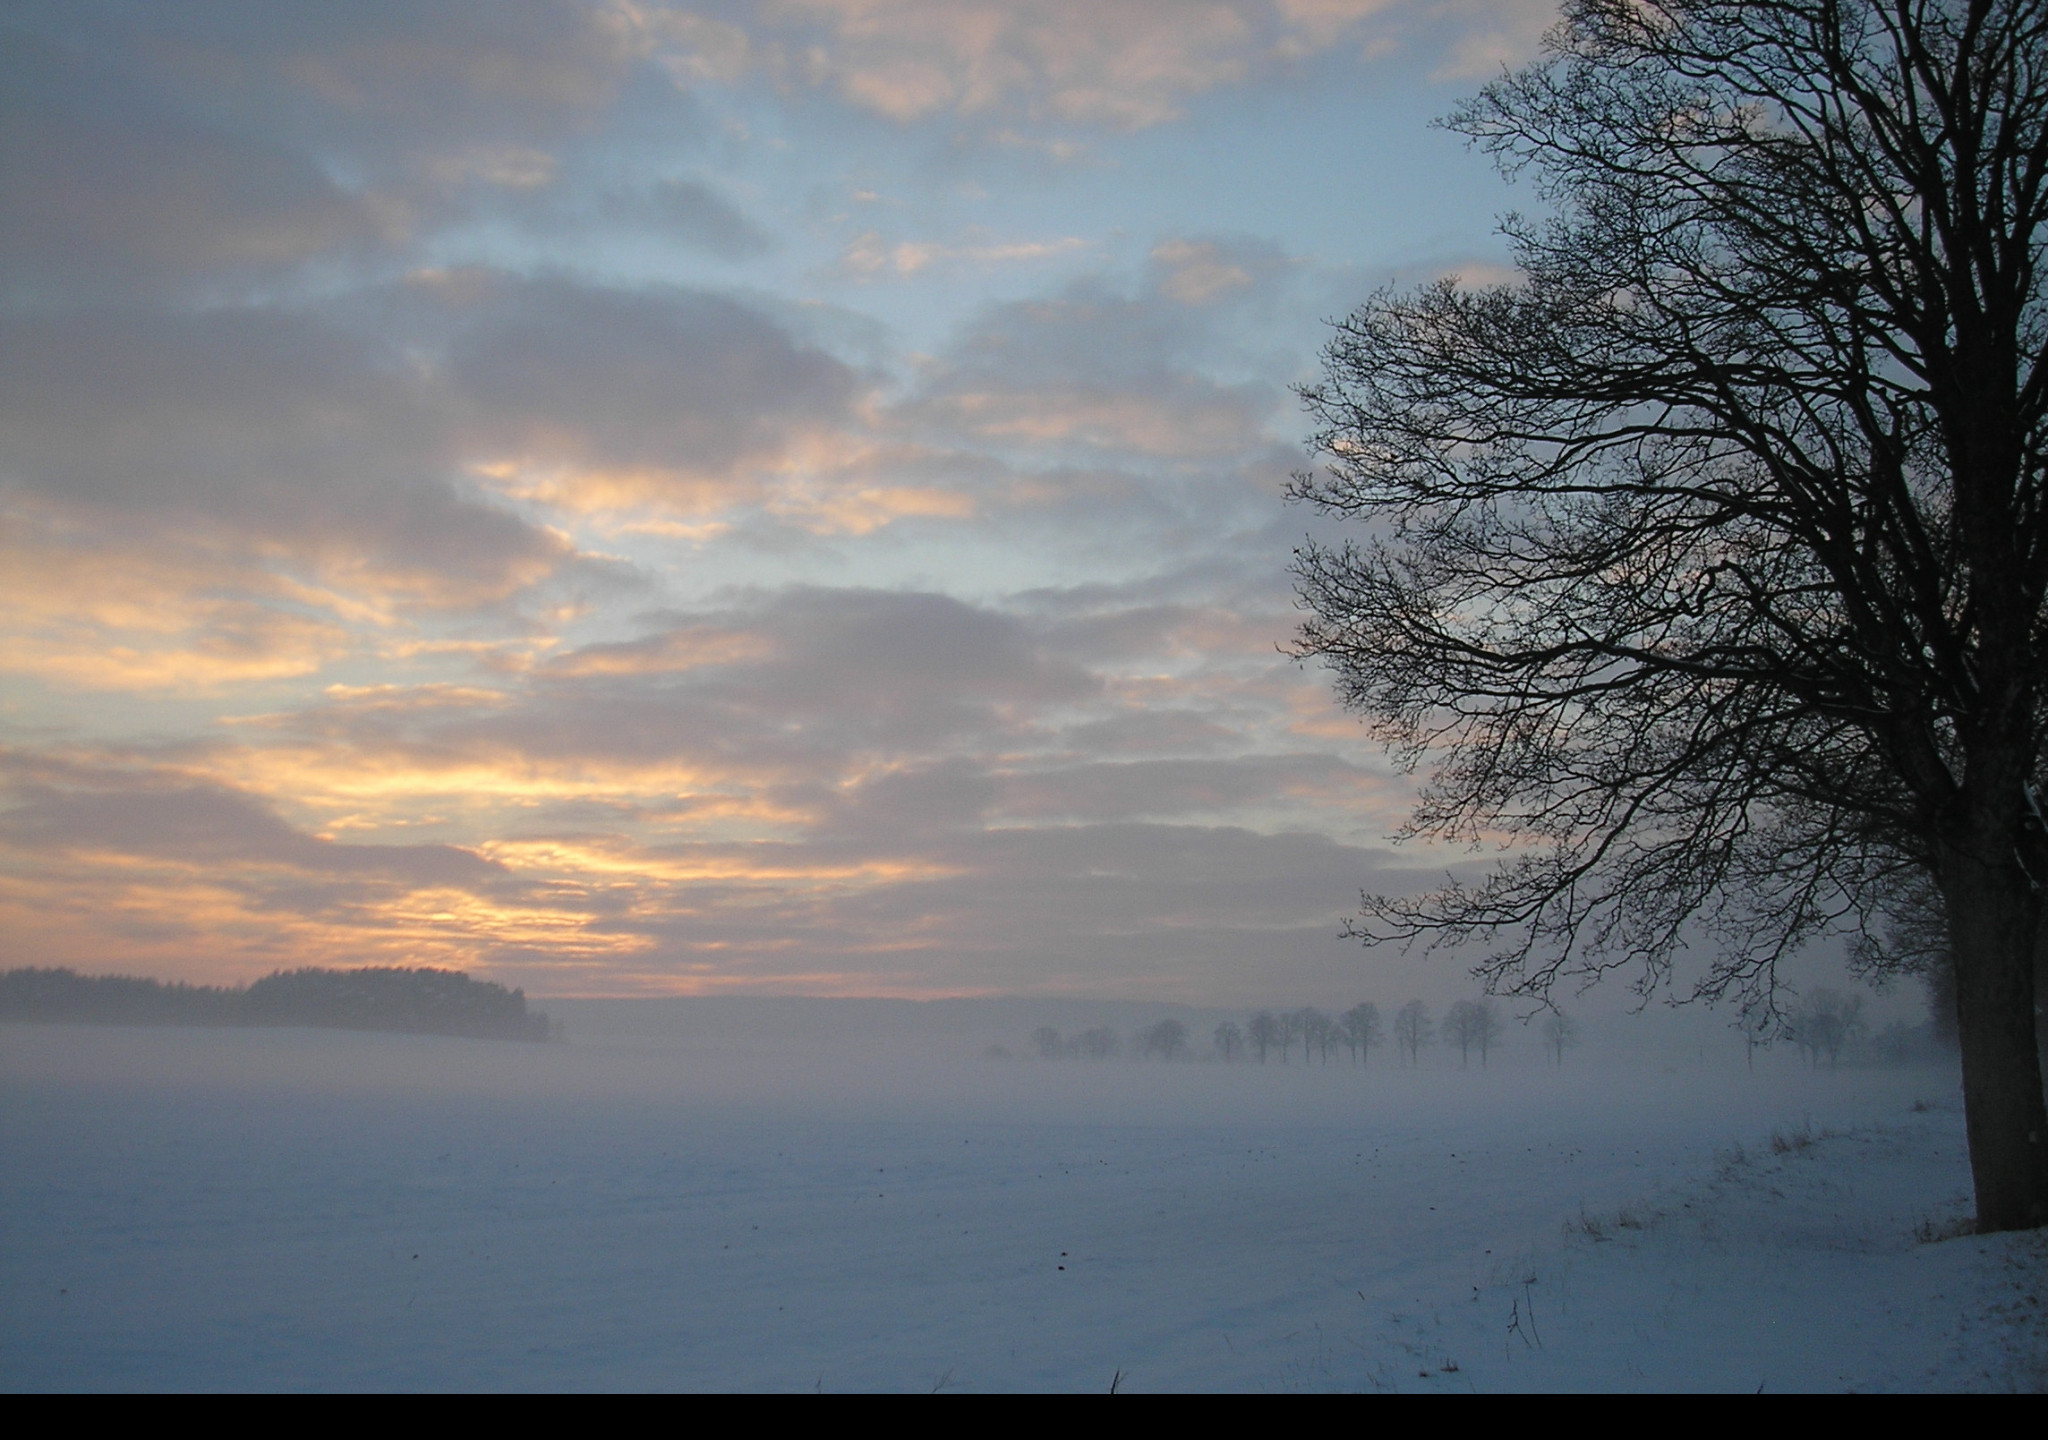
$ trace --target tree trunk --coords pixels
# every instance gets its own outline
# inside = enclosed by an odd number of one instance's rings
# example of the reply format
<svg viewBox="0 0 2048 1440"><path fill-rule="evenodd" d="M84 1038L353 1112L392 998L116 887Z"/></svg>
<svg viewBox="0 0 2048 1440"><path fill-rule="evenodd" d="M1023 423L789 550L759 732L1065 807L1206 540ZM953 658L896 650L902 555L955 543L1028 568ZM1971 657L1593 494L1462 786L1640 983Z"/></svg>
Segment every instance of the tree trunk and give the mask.
<svg viewBox="0 0 2048 1440"><path fill-rule="evenodd" d="M2017 862L1984 864L1981 846L1970 853L1949 852L1942 876L1956 966L1958 1034L1962 1064L1966 1124L1980 1232L2033 1228L2048 1223L2048 1106L2044 1106L2041 1063L2035 1033L2034 937L2041 903Z"/></svg>

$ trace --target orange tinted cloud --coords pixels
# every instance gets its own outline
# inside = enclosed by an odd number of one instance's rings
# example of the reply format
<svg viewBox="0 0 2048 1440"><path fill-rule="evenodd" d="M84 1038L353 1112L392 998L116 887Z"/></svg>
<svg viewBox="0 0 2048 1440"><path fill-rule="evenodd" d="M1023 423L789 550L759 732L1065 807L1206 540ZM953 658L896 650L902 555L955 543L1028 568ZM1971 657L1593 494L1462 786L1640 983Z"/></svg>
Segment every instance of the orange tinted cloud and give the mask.
<svg viewBox="0 0 2048 1440"><path fill-rule="evenodd" d="M818 26L826 40L806 55L808 75L833 86L854 103L905 124L940 114L968 117L1017 111L1066 123L1126 130L1152 126L1177 118L1190 98L1241 81L1279 61L1297 59L1340 42L1356 23L1382 7L1380 0L1336 0L1278 5L1251 0L1143 0L1111 6L1063 0L787 0L778 14Z"/></svg>
<svg viewBox="0 0 2048 1440"><path fill-rule="evenodd" d="M0 721L0 936L13 960L233 979L286 963L444 963L586 991L753 987L878 994L1164 987L1324 946L1375 857L1335 838L1376 824L1394 793L1320 683L1273 653L1286 631L1288 380L1314 339L1290 318L1352 278L1297 261L1243 204L1220 206L1258 235L1166 232L1159 183L1260 105L1225 92L1300 79L1319 119L1353 115L1348 59L1418 26L1475 34L1500 7L1333 0L768 0L698 9L651 0L342 7L273 0L261 26L202 0L181 6L22 12L27 128L0 305ZM1216 154L1292 142L1253 123ZM1170 163L1121 185L1111 167L1149 152ZM1159 129L1202 102L1201 134Z"/></svg>
<svg viewBox="0 0 2048 1440"><path fill-rule="evenodd" d="M887 241L879 232L869 231L855 237L842 255L842 269L860 280L887 275L907 279L938 266L957 264L981 266L1041 261L1086 250L1089 242L1072 236L1040 241L972 241L954 244L926 241Z"/></svg>
<svg viewBox="0 0 2048 1440"><path fill-rule="evenodd" d="M123 546L68 547L42 527L18 524L0 529L0 670L33 676L63 687L92 690L211 691L242 682L272 680L315 673L351 647L352 635L327 606L295 604L304 591L251 568L237 574L216 556Z"/></svg>

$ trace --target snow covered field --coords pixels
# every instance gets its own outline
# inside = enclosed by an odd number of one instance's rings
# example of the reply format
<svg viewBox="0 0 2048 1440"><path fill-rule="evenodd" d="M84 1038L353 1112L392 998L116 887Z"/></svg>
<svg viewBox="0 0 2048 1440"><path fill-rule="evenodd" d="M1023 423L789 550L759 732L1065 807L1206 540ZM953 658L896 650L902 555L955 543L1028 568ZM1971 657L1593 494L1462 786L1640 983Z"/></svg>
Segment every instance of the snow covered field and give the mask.
<svg viewBox="0 0 2048 1440"><path fill-rule="evenodd" d="M1936 1069L1807 1073L1775 1054L1753 1076L1724 1054L1660 1063L1573 1056L1558 1070L1524 1050L1465 1072L1439 1054L1411 1073L1378 1056L1370 1069L983 1060L977 1047L904 1035L805 1042L593 1034L574 1019L566 1046L322 1032L0 1027L0 1384L7 1389L629 1388L807 1390L1123 1390L2038 1389L2048 1382L2048 1250L2040 1236L1923 1240L1966 1214L1967 1181L1953 1077Z"/></svg>

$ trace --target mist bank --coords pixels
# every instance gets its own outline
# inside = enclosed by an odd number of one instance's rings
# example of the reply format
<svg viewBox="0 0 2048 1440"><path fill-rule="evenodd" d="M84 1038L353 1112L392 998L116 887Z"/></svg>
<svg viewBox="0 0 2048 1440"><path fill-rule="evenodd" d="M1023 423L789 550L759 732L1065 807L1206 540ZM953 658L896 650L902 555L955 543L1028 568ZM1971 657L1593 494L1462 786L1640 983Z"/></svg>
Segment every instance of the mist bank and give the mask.
<svg viewBox="0 0 2048 1440"><path fill-rule="evenodd" d="M1480 1000L1438 1011L1390 997L1340 1010L1279 1006L1255 1009L1111 998L1010 995L916 999L717 994L632 998L546 996L547 1009L565 1022L572 1046L792 1055L921 1053L963 1060L1216 1064L1324 1069L1571 1068L1584 1064L1863 1067L1955 1063L1933 1026L1898 1018L1917 1009L1894 1001L1873 1016L1859 1008L1836 1028L1830 1050L1819 1048L1810 1029L1790 1022L1769 1032L1743 1026L1732 1009L1695 1005L1646 1007L1589 1004L1572 1007L1560 1032L1554 1012ZM1266 1028L1261 1016L1273 1024L1263 1062L1252 1035ZM1466 1044L1444 1023L1463 1007ZM1491 1011L1483 1036L1471 1010ZM1413 1025L1403 1043L1403 1012Z"/></svg>
<svg viewBox="0 0 2048 1440"><path fill-rule="evenodd" d="M278 972L240 987L199 986L132 976L84 976L68 969L23 968L0 973L0 1020L52 1023L234 1027L305 1027L537 1041L560 1037L561 1029L546 1014L529 1011L523 992L449 970L371 967L351 970L309 968Z"/></svg>
<svg viewBox="0 0 2048 1440"><path fill-rule="evenodd" d="M1425 1050L1423 1068L1186 1063L989 1061L949 1043L737 1044L601 1039L572 1017L569 1044L521 1045L318 1029L0 1025L0 1214L0 1384L11 1390L286 1389L1080 1390L1125 1387L1175 1390L1997 1388L1998 1379L1918 1378L1960 1345L1993 1349L2015 1322L1990 1316L2002 1239L1917 1244L1969 1209L1954 1073L1922 1067L1814 1069L1787 1052L1641 1065L1586 1052L1486 1070ZM1535 1303L1543 1349L1507 1329Z"/></svg>
<svg viewBox="0 0 2048 1440"><path fill-rule="evenodd" d="M1465 1000L1435 1011L1420 1001L1364 1001L1343 1010L1280 1006L1256 1009L1102 997L1007 995L926 999L735 994L617 998L548 996L545 1014L530 1008L525 993L455 971L424 968L296 969L236 987L197 985L132 976L87 976L64 968L0 971L0 1021L205 1027L304 1027L530 1041L565 1038L579 1048L829 1055L917 1053L961 1059L1090 1062L1110 1061L1386 1069L1569 1067L1597 1060L1636 1064L1731 1064L1752 1068L1772 1051L1806 1066L1954 1063L1931 1026L1866 1017L1860 998L1815 991L1843 1001L1824 1048L1797 1011L1772 1030L1743 1027L1732 1013L1703 1006L1654 1006L1639 1012L1588 1004L1563 1012L1521 1007L1507 1001Z"/></svg>

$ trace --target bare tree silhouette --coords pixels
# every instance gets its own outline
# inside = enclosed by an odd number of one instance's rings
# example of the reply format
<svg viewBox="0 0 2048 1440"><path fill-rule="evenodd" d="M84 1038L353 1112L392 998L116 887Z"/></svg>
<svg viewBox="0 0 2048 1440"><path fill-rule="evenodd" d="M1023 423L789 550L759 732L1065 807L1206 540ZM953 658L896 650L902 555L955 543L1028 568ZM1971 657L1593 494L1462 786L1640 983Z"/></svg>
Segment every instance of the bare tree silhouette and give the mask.
<svg viewBox="0 0 2048 1440"><path fill-rule="evenodd" d="M1394 1021L1394 1031L1397 1042L1408 1058L1411 1067L1419 1062L1419 1049L1430 1043L1434 1033L1434 1027L1425 1004L1419 1000L1410 1000L1397 1014Z"/></svg>
<svg viewBox="0 0 2048 1440"><path fill-rule="evenodd" d="M1471 1049L1480 1043L1485 1021L1480 1003L1469 1000L1461 1000L1452 1005L1441 1023L1440 1034L1445 1043L1459 1047L1461 1068L1468 1063Z"/></svg>
<svg viewBox="0 0 2048 1440"><path fill-rule="evenodd" d="M2048 772L2048 227L2048 7L2040 0L1567 0L1543 60L1488 87L1450 122L1540 186L1548 218L1506 222L1521 277L1512 285L1381 294L1339 326L1309 402L1327 469L1298 479L1297 493L1330 513L1373 522L1366 544L1299 551L1303 653L1331 663L1341 696L1405 757L1434 765L1413 829L1457 838L1506 833L1526 841L1488 880L1419 897L1369 896L1357 930L1367 940L1498 941L1479 969L1490 990L1544 998L1556 982L1627 970L1638 989L1772 1007L1781 957L1831 928L1877 924L1902 875L1923 874L1941 894L1955 964L1966 1120L1980 1228L2048 1224L2048 1113L2035 1041L2035 955L2048 905L2048 831L2038 794ZM1676 971L1686 938L1714 937L1699 972Z"/></svg>
<svg viewBox="0 0 2048 1440"><path fill-rule="evenodd" d="M1105 1060L1117 1054L1121 1047L1117 1032L1107 1027L1092 1027L1083 1031L1075 1038L1074 1045L1077 1052L1091 1060Z"/></svg>
<svg viewBox="0 0 2048 1440"><path fill-rule="evenodd" d="M1370 1047L1383 1037L1382 1023L1376 1005L1369 1002L1363 1002L1346 1011L1339 1019L1346 1043L1352 1049L1355 1062L1363 1065L1369 1058Z"/></svg>
<svg viewBox="0 0 2048 1440"><path fill-rule="evenodd" d="M1262 1010L1253 1015L1248 1022L1246 1032L1260 1064L1266 1063L1269 1050L1284 1043L1283 1028L1277 1018L1269 1011Z"/></svg>
<svg viewBox="0 0 2048 1440"><path fill-rule="evenodd" d="M1824 1054L1831 1069L1838 1067L1842 1047L1862 1033L1862 998L1828 987L1818 987L1809 993L1788 1019L1786 1027L1792 1039L1808 1054L1810 1062L1816 1067Z"/></svg>
<svg viewBox="0 0 2048 1440"><path fill-rule="evenodd" d="M1541 1030L1545 1047L1552 1055L1555 1064L1561 1066L1564 1051L1578 1043L1578 1027L1575 1021L1563 1011L1552 1009L1545 1014Z"/></svg>
<svg viewBox="0 0 2048 1440"><path fill-rule="evenodd" d="M1326 1013L1313 1006L1303 1008L1295 1012L1296 1025L1303 1042L1305 1064L1312 1051L1327 1065L1330 1048L1341 1038L1336 1022Z"/></svg>
<svg viewBox="0 0 2048 1440"><path fill-rule="evenodd" d="M1226 1061L1233 1061L1246 1044L1243 1030L1235 1022L1226 1020L1218 1024L1212 1033L1213 1045Z"/></svg>
<svg viewBox="0 0 2048 1440"><path fill-rule="evenodd" d="M1188 1042L1188 1028L1181 1020L1167 1017L1139 1032L1139 1049L1141 1054L1168 1060L1178 1059L1185 1053Z"/></svg>

